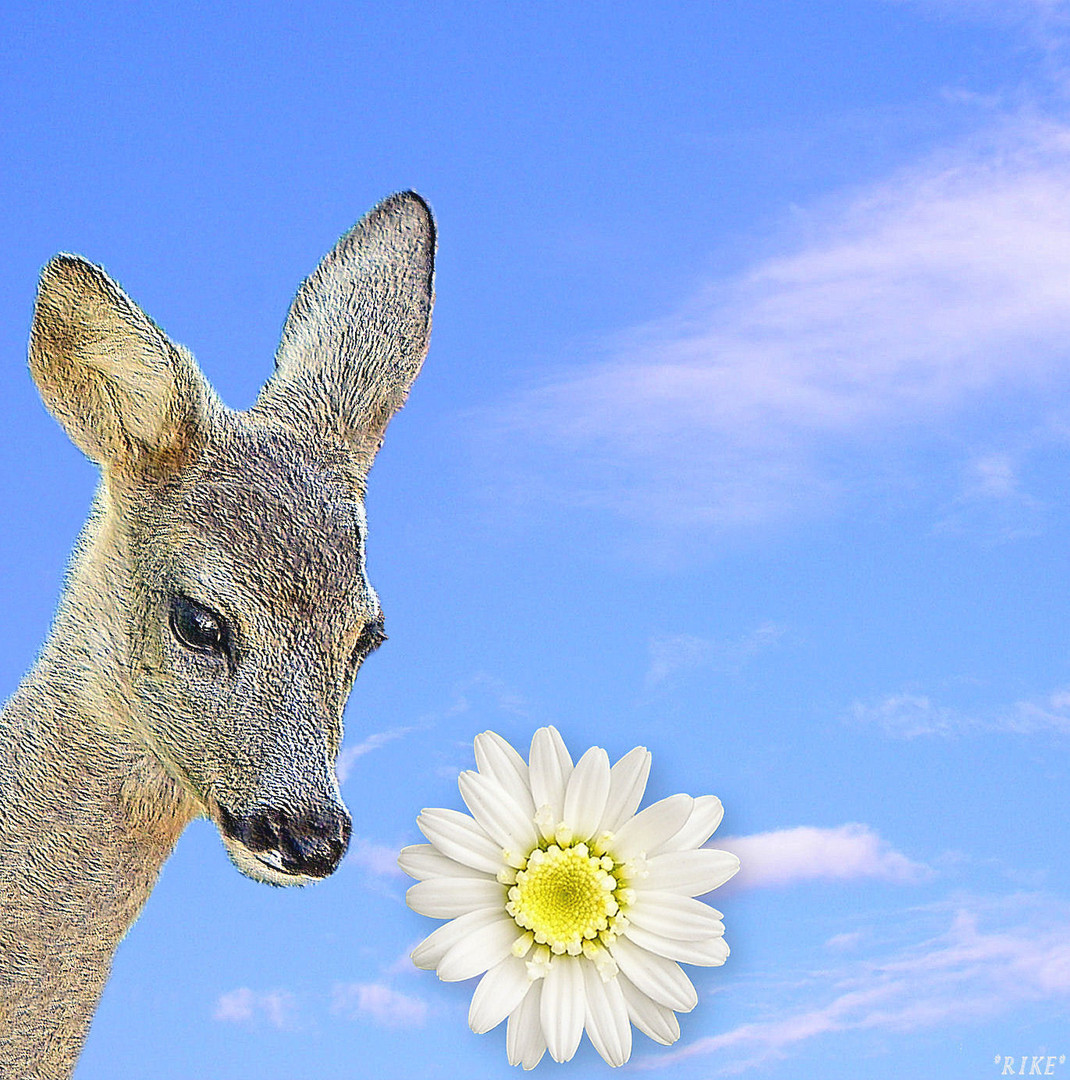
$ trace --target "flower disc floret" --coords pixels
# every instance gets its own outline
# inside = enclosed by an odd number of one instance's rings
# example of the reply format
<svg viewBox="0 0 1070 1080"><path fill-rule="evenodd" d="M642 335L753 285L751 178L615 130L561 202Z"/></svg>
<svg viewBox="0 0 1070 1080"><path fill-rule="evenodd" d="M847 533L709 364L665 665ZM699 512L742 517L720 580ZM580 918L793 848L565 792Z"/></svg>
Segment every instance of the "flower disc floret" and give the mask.
<svg viewBox="0 0 1070 1080"><path fill-rule="evenodd" d="M580 955L584 943L611 929L611 922L621 909L615 894L619 882L612 872L616 865L609 856L592 856L585 843L563 847L555 843L544 849L536 848L516 876L516 884L509 889L506 910L521 929L532 931L534 942L549 946L554 954Z"/></svg>

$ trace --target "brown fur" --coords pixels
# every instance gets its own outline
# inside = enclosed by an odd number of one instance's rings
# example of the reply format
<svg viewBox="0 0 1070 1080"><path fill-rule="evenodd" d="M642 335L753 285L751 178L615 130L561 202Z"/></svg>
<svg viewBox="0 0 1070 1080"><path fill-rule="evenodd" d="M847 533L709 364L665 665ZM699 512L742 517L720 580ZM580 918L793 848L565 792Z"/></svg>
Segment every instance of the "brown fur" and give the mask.
<svg viewBox="0 0 1070 1080"><path fill-rule="evenodd" d="M75 256L57 256L42 273L30 345L30 367L46 404L79 447L102 467L102 480L93 511L75 552L53 629L38 661L0 714L0 1077L51 1080L70 1076L106 980L115 948L136 918L185 825L200 813L213 816L239 869L271 884L299 884L332 871L350 829L334 773L344 703L363 655L377 644L382 610L365 573L364 479L391 416L403 402L427 351L433 293L434 224L423 200L408 192L384 201L345 236L298 292L285 326L274 374L248 413L230 411L218 401L189 354L169 340L101 269ZM182 622L190 602L226 631L226 646L209 647Z"/></svg>

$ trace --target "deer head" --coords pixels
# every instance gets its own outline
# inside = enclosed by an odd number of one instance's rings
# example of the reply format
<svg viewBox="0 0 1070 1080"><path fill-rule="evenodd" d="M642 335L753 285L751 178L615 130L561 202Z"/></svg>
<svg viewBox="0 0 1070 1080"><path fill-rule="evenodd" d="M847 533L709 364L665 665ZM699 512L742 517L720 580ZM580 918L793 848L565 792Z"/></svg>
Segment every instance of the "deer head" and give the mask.
<svg viewBox="0 0 1070 1080"><path fill-rule="evenodd" d="M299 290L286 320L273 374L249 412L231 411L219 401L187 351L171 342L101 269L76 256L56 256L42 273L31 340L30 367L45 403L73 440L103 471L95 509L74 561L62 611L68 667L117 741L140 748L218 826L235 865L252 877L278 885L301 883L331 874L344 854L351 827L334 772L344 705L361 661L383 640L383 615L365 568L364 482L391 416L401 406L427 352L433 299L434 224L421 198L408 192L384 201L346 234Z"/></svg>

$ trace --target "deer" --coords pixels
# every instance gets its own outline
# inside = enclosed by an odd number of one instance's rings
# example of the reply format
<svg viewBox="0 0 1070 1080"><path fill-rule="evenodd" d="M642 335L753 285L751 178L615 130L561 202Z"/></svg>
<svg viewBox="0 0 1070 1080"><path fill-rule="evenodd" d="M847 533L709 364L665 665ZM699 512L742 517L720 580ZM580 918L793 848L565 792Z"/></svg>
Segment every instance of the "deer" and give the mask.
<svg viewBox="0 0 1070 1080"><path fill-rule="evenodd" d="M434 294L435 222L422 197L407 191L384 200L347 232L297 291L283 328L273 372L248 411L231 410L221 402L186 349L172 342L100 267L76 255L58 254L41 271L30 336L29 369L45 404L73 441L102 471L94 503L72 557L52 628L35 664L0 713L0 1075L7 1080L62 1080L74 1069L120 942L138 916L181 832L194 817L212 818L238 871L273 886L301 885L327 878L344 858L352 827L335 772L344 708L361 662L385 639L382 608L366 572L366 479L389 421L405 400L428 351Z"/></svg>

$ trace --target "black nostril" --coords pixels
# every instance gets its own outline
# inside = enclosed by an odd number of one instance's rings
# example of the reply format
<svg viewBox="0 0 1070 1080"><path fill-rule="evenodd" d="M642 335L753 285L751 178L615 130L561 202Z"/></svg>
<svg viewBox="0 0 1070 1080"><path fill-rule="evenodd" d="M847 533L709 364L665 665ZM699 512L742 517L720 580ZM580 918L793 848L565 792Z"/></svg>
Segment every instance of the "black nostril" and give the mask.
<svg viewBox="0 0 1070 1080"><path fill-rule="evenodd" d="M345 853L351 836L352 824L348 813L343 807L331 806L296 812L280 809L268 809L241 816L235 815L220 806L220 823L225 833L237 840L254 853L276 852L283 870L291 874L320 878L328 876L336 869Z"/></svg>
<svg viewBox="0 0 1070 1080"><path fill-rule="evenodd" d="M280 832L281 822L276 812L270 811L253 815L247 819L247 825L245 837L243 842L254 851L263 851L278 847L280 839Z"/></svg>

